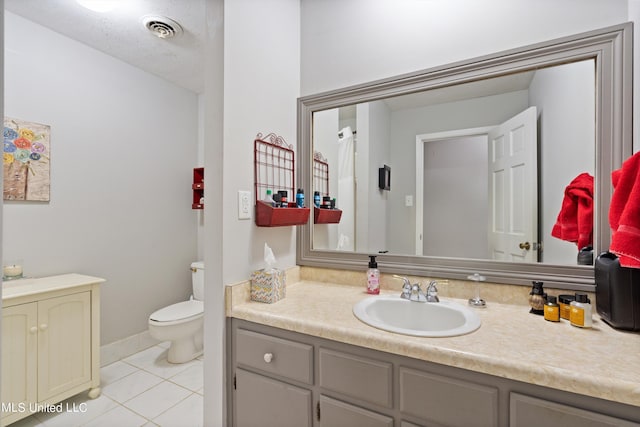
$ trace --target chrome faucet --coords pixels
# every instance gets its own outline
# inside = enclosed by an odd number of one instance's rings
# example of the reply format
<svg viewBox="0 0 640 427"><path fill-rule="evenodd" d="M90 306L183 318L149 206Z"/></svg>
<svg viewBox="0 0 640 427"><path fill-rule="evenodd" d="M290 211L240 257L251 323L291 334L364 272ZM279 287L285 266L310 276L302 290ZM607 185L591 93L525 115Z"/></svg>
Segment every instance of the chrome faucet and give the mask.
<svg viewBox="0 0 640 427"><path fill-rule="evenodd" d="M417 302L439 302L437 294L436 282L434 281L430 282L427 291L424 292L423 293L419 283L411 284L409 279L403 276L393 275L397 278L403 280L402 292L400 296L401 298Z"/></svg>

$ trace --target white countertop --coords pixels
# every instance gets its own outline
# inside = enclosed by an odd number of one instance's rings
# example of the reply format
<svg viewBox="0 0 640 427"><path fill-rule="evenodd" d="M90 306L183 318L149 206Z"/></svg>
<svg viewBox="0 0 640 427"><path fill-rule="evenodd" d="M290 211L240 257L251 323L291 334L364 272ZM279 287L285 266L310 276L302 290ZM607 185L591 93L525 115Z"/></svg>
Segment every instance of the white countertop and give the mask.
<svg viewBox="0 0 640 427"><path fill-rule="evenodd" d="M101 283L106 281L101 278L73 273L60 275L36 278L27 278L5 281L2 282L2 298L3 302L7 302L13 299L45 292L50 292L75 287Z"/></svg>
<svg viewBox="0 0 640 427"><path fill-rule="evenodd" d="M623 403L640 406L640 334L615 330L594 315L593 328L583 329L572 326L565 320L558 323L546 321L543 317L528 313L529 306L493 303L489 300L487 309L476 309L483 325L475 332L462 336L442 338L426 338L401 335L383 331L364 324L351 313L355 303L369 296L359 287L309 281L287 284L287 297L273 304L267 304L249 301L246 283L228 287L227 308L228 316L341 342L534 384ZM465 300L443 298L465 304ZM381 293L395 295L399 292L382 291Z"/></svg>

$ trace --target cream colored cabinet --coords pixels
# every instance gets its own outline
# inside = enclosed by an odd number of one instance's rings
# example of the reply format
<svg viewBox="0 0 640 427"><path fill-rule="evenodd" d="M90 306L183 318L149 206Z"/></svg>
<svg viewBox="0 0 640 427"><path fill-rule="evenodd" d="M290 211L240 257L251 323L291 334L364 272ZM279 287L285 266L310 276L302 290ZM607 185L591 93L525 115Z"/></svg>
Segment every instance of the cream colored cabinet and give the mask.
<svg viewBox="0 0 640 427"><path fill-rule="evenodd" d="M38 400L43 401L74 387L90 382L91 378L91 316L90 291L38 301Z"/></svg>
<svg viewBox="0 0 640 427"><path fill-rule="evenodd" d="M2 408L1 426L6 425L90 388L89 397L94 398L100 395L99 360L99 285L101 279L96 283L68 287L63 289L57 287L43 292L22 294L9 292L9 298L3 298L2 325L2 382L1 386ZM65 275L77 280L76 275Z"/></svg>
<svg viewBox="0 0 640 427"><path fill-rule="evenodd" d="M2 406L2 420L4 425L5 418L15 418L15 414L21 412L22 406L37 401L37 303L30 303L3 308L2 317L2 382L1 386Z"/></svg>

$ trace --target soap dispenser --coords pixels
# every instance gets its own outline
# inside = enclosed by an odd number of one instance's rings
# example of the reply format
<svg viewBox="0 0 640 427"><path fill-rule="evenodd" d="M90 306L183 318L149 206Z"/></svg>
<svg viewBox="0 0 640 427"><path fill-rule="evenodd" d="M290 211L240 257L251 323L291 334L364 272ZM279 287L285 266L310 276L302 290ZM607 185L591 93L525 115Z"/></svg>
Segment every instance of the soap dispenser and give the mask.
<svg viewBox="0 0 640 427"><path fill-rule="evenodd" d="M376 295L380 293L380 286L379 282L380 272L377 267L376 256L370 256L370 260L368 265L367 276L367 293Z"/></svg>

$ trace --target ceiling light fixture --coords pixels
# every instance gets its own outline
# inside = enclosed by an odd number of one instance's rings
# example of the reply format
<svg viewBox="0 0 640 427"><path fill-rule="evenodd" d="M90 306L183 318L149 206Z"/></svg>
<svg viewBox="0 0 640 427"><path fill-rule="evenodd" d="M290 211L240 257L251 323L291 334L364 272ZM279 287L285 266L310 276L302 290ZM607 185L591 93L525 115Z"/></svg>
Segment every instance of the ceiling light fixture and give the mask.
<svg viewBox="0 0 640 427"><path fill-rule="evenodd" d="M118 5L119 0L75 0L78 4L86 8L95 12L104 13L108 12L114 9Z"/></svg>

